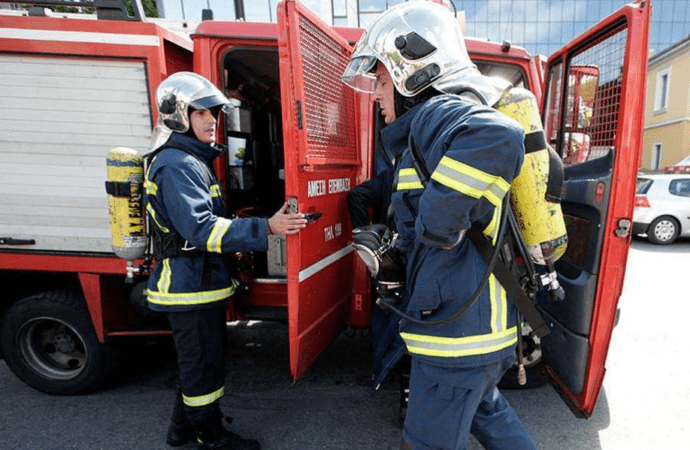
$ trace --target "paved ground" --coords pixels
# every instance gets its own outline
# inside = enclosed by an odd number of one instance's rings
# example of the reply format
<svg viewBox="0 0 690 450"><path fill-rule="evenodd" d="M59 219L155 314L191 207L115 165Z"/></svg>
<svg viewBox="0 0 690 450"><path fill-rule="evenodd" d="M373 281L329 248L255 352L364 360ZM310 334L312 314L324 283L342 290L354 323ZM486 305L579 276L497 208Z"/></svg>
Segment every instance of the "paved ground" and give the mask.
<svg viewBox="0 0 690 450"><path fill-rule="evenodd" d="M685 241L663 248L636 239L631 250L624 293L621 300L622 314L611 345L604 384L594 415L590 420L576 419L550 385L526 391L506 391L507 395L541 450L623 450L652 449L677 450L690 448L690 385L687 381L687 322L690 315L686 278L690 264L690 242ZM225 410L235 417L233 429L262 441L262 450L386 450L399 448L398 393L396 379L383 386L376 396L369 395L369 348L366 334L360 332L342 336L296 384L287 377L287 329L280 324L258 323L230 327L231 358L228 362L228 392L221 402ZM24 385L0 361L0 449L33 450L37 449L140 450L170 449L164 443L175 376L175 366L170 341L148 344L136 343L122 357L122 366L105 389L93 394L67 397L47 396ZM473 441L470 450L481 448Z"/></svg>

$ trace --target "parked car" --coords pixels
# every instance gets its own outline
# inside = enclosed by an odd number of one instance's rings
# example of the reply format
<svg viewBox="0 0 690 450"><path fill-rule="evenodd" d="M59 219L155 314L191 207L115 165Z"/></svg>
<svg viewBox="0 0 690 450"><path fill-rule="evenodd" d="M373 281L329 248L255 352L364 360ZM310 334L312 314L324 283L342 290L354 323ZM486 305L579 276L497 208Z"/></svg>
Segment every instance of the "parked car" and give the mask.
<svg viewBox="0 0 690 450"><path fill-rule="evenodd" d="M675 173L690 174L690 156L687 156L674 165L666 166L663 168L664 173Z"/></svg>
<svg viewBox="0 0 690 450"><path fill-rule="evenodd" d="M637 180L636 196L633 217L633 233L637 235L646 234L649 241L655 244L670 244L680 237L690 236L690 174L639 174Z"/></svg>

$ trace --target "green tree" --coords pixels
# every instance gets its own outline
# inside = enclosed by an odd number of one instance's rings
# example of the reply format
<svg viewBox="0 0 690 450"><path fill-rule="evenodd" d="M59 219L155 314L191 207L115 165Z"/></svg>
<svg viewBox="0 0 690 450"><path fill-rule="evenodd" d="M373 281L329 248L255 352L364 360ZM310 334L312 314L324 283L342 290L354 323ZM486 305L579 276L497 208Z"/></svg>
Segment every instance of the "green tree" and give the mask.
<svg viewBox="0 0 690 450"><path fill-rule="evenodd" d="M55 6L51 8L56 12L69 13L80 13L92 14L95 12L94 8L88 7L75 7ZM144 9L144 15L147 17L158 17L158 13L155 0L140 0ZM132 0L126 0L126 5L127 11L130 16L134 15L132 4ZM25 9L29 9L29 5L22 5Z"/></svg>
<svg viewBox="0 0 690 450"><path fill-rule="evenodd" d="M144 9L144 13L146 17L158 17L157 13L158 14L155 0L141 0L142 5ZM126 0L127 6L127 10L129 15L134 15L133 9L131 4L131 0Z"/></svg>

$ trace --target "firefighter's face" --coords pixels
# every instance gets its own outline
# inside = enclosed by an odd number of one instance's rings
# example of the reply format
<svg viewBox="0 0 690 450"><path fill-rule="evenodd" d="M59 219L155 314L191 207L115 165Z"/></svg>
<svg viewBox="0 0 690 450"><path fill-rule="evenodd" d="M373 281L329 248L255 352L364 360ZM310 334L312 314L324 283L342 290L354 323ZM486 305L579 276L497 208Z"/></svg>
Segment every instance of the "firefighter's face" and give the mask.
<svg viewBox="0 0 690 450"><path fill-rule="evenodd" d="M373 100L378 103L379 107L384 118L384 122L388 124L392 123L396 118L395 106L394 85L390 75L384 64L378 62L375 74L377 82L373 97Z"/></svg>
<svg viewBox="0 0 690 450"><path fill-rule="evenodd" d="M215 142L216 138L216 126L217 122L215 117L210 110L194 110L190 115L190 124L193 131L199 141L208 144Z"/></svg>

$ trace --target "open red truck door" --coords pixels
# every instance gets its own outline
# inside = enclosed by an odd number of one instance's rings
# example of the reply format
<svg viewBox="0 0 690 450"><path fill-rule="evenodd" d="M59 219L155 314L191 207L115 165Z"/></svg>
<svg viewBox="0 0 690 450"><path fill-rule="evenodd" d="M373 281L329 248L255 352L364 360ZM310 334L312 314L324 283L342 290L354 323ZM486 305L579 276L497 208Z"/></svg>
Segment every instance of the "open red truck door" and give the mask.
<svg viewBox="0 0 690 450"><path fill-rule="evenodd" d="M290 345L290 369L294 378L299 378L346 325L353 294L354 254L350 246L351 228L347 205L347 191L356 184L361 165L358 110L354 91L344 85L340 78L349 59L351 48L347 41L297 1L285 0L278 5L279 64L284 141L286 196L296 211L321 215L297 235L287 237L288 322Z"/></svg>
<svg viewBox="0 0 690 450"><path fill-rule="evenodd" d="M547 66L543 113L547 140L563 158L565 190L562 203L569 239L568 249L556 265L560 282L566 293L565 301L555 303L540 298L539 305L552 332L540 341L547 370L576 414L588 417L592 414L602 385L608 348L617 316L617 306L622 288L631 236L631 224L637 172L641 156L646 83L648 36L651 8L650 1L638 1L623 7L550 57Z"/></svg>

